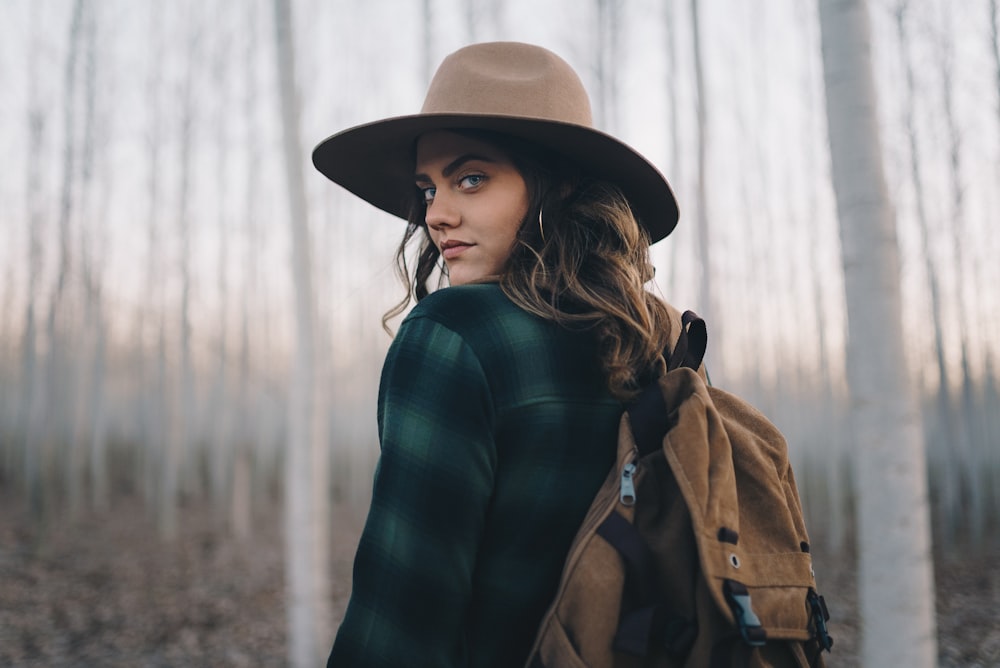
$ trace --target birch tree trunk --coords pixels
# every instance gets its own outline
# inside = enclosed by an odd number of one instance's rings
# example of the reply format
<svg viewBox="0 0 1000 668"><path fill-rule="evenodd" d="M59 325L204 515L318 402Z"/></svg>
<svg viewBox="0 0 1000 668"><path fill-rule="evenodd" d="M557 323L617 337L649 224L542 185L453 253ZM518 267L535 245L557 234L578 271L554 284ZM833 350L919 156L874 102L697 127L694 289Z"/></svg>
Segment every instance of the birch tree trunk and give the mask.
<svg viewBox="0 0 1000 668"><path fill-rule="evenodd" d="M682 189L680 123L679 119L678 102L677 29L675 25L676 7L676 0L664 0L664 24L666 71L665 89L667 96L667 105L669 116L669 141L666 176L674 191L680 195ZM677 262L679 243L675 242L660 245L661 250L658 254L666 264L667 273L663 285L666 294L670 299L677 280Z"/></svg>
<svg viewBox="0 0 1000 668"><path fill-rule="evenodd" d="M67 290L71 289L74 257L71 248L73 241L73 214L76 208L76 171L78 160L76 149L76 134L77 72L83 23L87 5L83 0L74 2L69 33L69 45L64 68L64 140L61 190L58 219L59 261L55 283L50 300L47 326L48 358L45 397L45 409L47 418L46 435L41 454L43 467L46 458L58 448L66 450L62 459L64 483L70 490L70 498L75 497L72 491L78 479L76 468L78 462L73 441L72 426L73 380L64 338L64 323L72 320L71 299L67 299Z"/></svg>
<svg viewBox="0 0 1000 668"><path fill-rule="evenodd" d="M594 50L597 90L596 121L598 126L609 132L617 131L618 80L620 69L620 42L622 6L620 0L596 0L596 46Z"/></svg>
<svg viewBox="0 0 1000 668"><path fill-rule="evenodd" d="M81 258L86 299L86 324L89 358L80 354L81 373L78 392L80 397L80 415L76 449L81 451L86 444L90 489L90 506L99 511L107 510L109 502L109 489L106 444L106 330L103 302L103 273L107 247L105 231L107 193L110 187L108 171L102 170L101 188L94 198L95 172L97 167L99 150L105 148L106 136L102 126L104 119L97 109L97 36L99 7L95 7L88 13L86 29L85 82L85 126L81 166L81 210L87 218L81 228Z"/></svg>
<svg viewBox="0 0 1000 668"><path fill-rule="evenodd" d="M470 44L478 41L477 37L480 11L479 2L476 0L466 0L464 4L465 12L465 26L467 38Z"/></svg>
<svg viewBox="0 0 1000 668"><path fill-rule="evenodd" d="M468 43L472 44L488 39L502 39L505 32L503 19L505 0L466 0L464 4L465 10L465 27Z"/></svg>
<svg viewBox="0 0 1000 668"><path fill-rule="evenodd" d="M239 540L249 538L252 529L251 460L250 440L254 437L249 425L252 418L250 406L251 396L249 391L251 350L250 343L250 295L258 291L258 270L257 251L259 242L257 232L259 223L257 214L259 178L257 169L251 168L246 173L244 265L246 280L242 293L241 306L240 349L238 371L238 395L239 419L233 441L233 465L230 502L230 527ZM242 105L247 118L245 140L248 153L247 164L256 165L260 163L259 137L256 77L257 68L258 22L257 3L248 3L246 13L245 91Z"/></svg>
<svg viewBox="0 0 1000 668"><path fill-rule="evenodd" d="M90 506L100 513L109 509L111 492L108 467L107 428L106 366L107 346L102 284L98 278L93 286L94 320L94 338L90 374L91 380L89 413L90 417L90 427L88 435L89 447L89 457L88 462L90 485Z"/></svg>
<svg viewBox="0 0 1000 668"><path fill-rule="evenodd" d="M965 454L961 446L963 437L960 432L961 424L956 422L953 412L951 380L946 356L940 280L925 199L921 158L921 147L916 126L915 111L917 104L915 73L909 53L908 13L910 0L901 0L896 7L895 16L901 64L904 72L905 94L903 106L905 127L908 142L910 175L914 193L916 217L919 230L930 305L938 388L936 396L937 418L930 431L929 456L938 474L940 519L939 524L944 542L950 542L953 532L953 518L958 516L962 504L960 478Z"/></svg>
<svg viewBox="0 0 1000 668"><path fill-rule="evenodd" d="M275 37L287 186L289 199L297 339L289 406L289 437L285 454L285 525L289 663L294 668L318 666L332 639L329 593L327 532L328 524L327 456L322 426L324 412L316 409L316 319L305 187L302 171L303 158L299 133L299 105L295 80L293 21L289 0L275 0Z"/></svg>
<svg viewBox="0 0 1000 668"><path fill-rule="evenodd" d="M422 57L423 79L425 85L429 84L434 71L433 66L433 10L431 0L422 0L421 6L422 42L422 46L421 53Z"/></svg>
<svg viewBox="0 0 1000 668"><path fill-rule="evenodd" d="M163 454L164 460L158 523L161 536L167 540L175 539L178 529L178 507L180 491L190 491L192 459L192 435L194 427L194 377L191 347L192 329L190 312L191 292L191 214L190 210L194 105L192 98L197 54L200 44L199 25L188 25L184 28L192 32L184 36L186 64L177 102L179 109L179 181L177 197L176 226L179 241L178 264L181 276L180 311L177 325L180 345L179 377L165 393L167 414Z"/></svg>
<svg viewBox="0 0 1000 668"><path fill-rule="evenodd" d="M40 50L37 46L40 20L38 2L31 5L31 15L28 88L28 110L27 127L29 146L27 161L26 214L28 243L27 256L28 283L25 308L24 331L22 337L22 387L17 428L21 439L25 497L30 514L37 518L41 513L42 493L38 444L37 395L42 382L37 355L37 338L36 309L42 258L41 236L43 223L42 164L42 151L45 128L45 107L38 97L38 75Z"/></svg>
<svg viewBox="0 0 1000 668"><path fill-rule="evenodd" d="M140 487L149 508L158 508L164 471L160 461L164 451L163 427L164 379L161 374L165 366L165 315L161 261L162 253L159 237L162 119L160 91L162 87L162 58L154 55L149 58L145 84L145 99L148 110L148 124L144 134L148 165L145 198L146 209L145 222L146 247L145 278L145 301L136 311L135 335L134 340L138 408L140 424L137 439L136 478L142 482ZM163 52L162 4L153 2L149 7L148 37L152 54L159 54ZM156 325L156 346L147 348L147 328ZM146 356L156 360L155 366Z"/></svg>
<svg viewBox="0 0 1000 668"><path fill-rule="evenodd" d="M700 31L700 0L691 0L690 4L696 100L697 155L696 164L696 228L698 251L701 267L698 300L699 307L713 332L713 343L711 356L718 360L722 347L720 334L722 327L716 316L711 286L711 254L710 250L711 236L709 226L706 177L707 173L708 137L708 120Z"/></svg>
<svg viewBox="0 0 1000 668"><path fill-rule="evenodd" d="M989 0L990 45L994 63L997 92L997 104L998 122L1000 122L1000 25L998 25L998 4L997 0Z"/></svg>
<svg viewBox="0 0 1000 668"><path fill-rule="evenodd" d="M980 544L985 529L987 501L984 494L988 486L986 465L989 458L982 432L981 422L973 412L977 401L969 349L969 332L972 326L968 313L965 289L967 278L978 275L974 262L969 262L965 249L968 232L966 221L962 134L955 112L955 46L951 4L946 2L942 4L944 30L940 42L940 55L938 59L941 79L941 100L948 137L948 147L950 204L948 219L951 234L952 254L956 272L956 282L954 294L960 353L960 407L957 413L961 442L965 456L962 462L965 466L964 475L968 481L969 527L973 544Z"/></svg>
<svg viewBox="0 0 1000 668"><path fill-rule="evenodd" d="M826 541L835 554L841 554L847 542L850 524L848 479L845 479L844 441L842 423L841 401L834 388L829 337L830 330L824 286L829 279L822 270L820 252L826 245L819 225L806 225L810 259L810 290L812 298L812 315L816 328L820 386L818 395L820 402L815 416L827 445L820 454L826 462L820 469L825 489L825 505L821 499L811 507L824 509L822 513L816 513L816 521L826 528ZM808 140L803 147L808 190L805 212L819 211L819 186L822 166L817 144ZM807 66L800 93L806 109L803 136L812 137L816 122L822 113L815 91L816 71L813 66ZM803 3L795 5L796 23L803 37L806 53L815 53L817 45L815 6Z"/></svg>
<svg viewBox="0 0 1000 668"><path fill-rule="evenodd" d="M840 223L848 321L847 373L855 438L853 458L858 497L856 505L859 563L858 590L862 621L861 666L932 667L936 662L933 576L924 446L917 402L911 390L905 360L901 306L899 257L894 218L883 169L878 128L877 100L871 61L871 35L867 5L863 0L819 0L826 103L834 189Z"/></svg>
<svg viewBox="0 0 1000 668"><path fill-rule="evenodd" d="M213 411L212 440L210 444L210 493L213 509L220 520L227 517L226 511L232 468L231 443L231 406L229 398L228 337L229 290L228 285L229 245L227 196L229 146L227 134L228 115L231 111L229 87L231 76L227 65L231 59L230 40L228 36L216 40L212 68L213 86L217 93L217 106L214 122L214 135L217 142L215 171L217 187L215 198L218 207L217 220L219 241L217 261L217 283L219 298L218 336L216 377L212 401ZM217 8L217 22L224 25L228 7L220 4Z"/></svg>
<svg viewBox="0 0 1000 668"><path fill-rule="evenodd" d="M996 96L994 104L998 114L997 121L1000 126L1000 17L998 17L998 0L989 0L990 47L996 83ZM1000 391L998 391L998 365L992 348L987 346L985 351L984 370L983 406L994 407L1000 404ZM982 426L984 443L996 443L1000 438L1000 416L994 409L986 410ZM989 469L993 472L990 488L993 492L994 507L1000 506L1000 449L992 448L992 464ZM1000 143L995 149L1000 150Z"/></svg>
<svg viewBox="0 0 1000 668"><path fill-rule="evenodd" d="M79 161L79 185L75 208L79 212L78 251L78 265L79 289L83 302L83 318L76 328L71 355L66 364L73 367L72 409L70 414L69 453L64 459L68 509L71 516L77 516L83 509L85 463L89 441L86 435L89 430L93 397L91 384L93 376L97 338L97 330L94 271L92 251L93 218L91 214L94 154L94 93L95 81L94 38L94 15L98 8L93 7L82 16L83 106L82 140Z"/></svg>
<svg viewBox="0 0 1000 668"><path fill-rule="evenodd" d="M20 464L15 458L21 453L14 451L24 443L16 432L20 418L21 405L18 397L20 393L20 381L15 370L15 356L18 352L19 328L18 316L16 312L15 301L18 296L22 296L21 286L16 283L16 272L23 268L19 264L9 260L14 257L14 249L9 249L1 287L3 295L0 304L0 372L0 475L6 480L16 475L15 471ZM3 227L10 235L14 234L15 221L10 219Z"/></svg>
<svg viewBox="0 0 1000 668"><path fill-rule="evenodd" d="M186 68L180 92L180 152L179 156L180 178L178 195L177 230L179 241L178 263L181 275L180 316L178 324L180 347L179 380L176 384L174 400L179 410L179 418L169 432L176 441L172 446L176 453L177 486L169 503L177 506L177 492L193 492L195 413L195 381L192 354L192 342L193 330L191 314L192 284L192 255L191 232L192 214L190 205L193 162L192 155L195 108L193 98L194 77L201 43L200 26L190 25L186 28L193 32L187 37ZM169 538L176 534L176 508L168 511L172 519L165 527Z"/></svg>

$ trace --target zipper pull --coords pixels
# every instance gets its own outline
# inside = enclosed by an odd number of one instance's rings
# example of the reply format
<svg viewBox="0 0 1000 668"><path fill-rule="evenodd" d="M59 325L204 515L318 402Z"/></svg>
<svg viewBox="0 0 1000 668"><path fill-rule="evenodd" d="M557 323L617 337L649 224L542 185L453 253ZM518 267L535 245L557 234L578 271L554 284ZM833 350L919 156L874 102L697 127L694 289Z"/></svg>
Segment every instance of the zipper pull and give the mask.
<svg viewBox="0 0 1000 668"><path fill-rule="evenodd" d="M630 462L625 465L622 473L621 480L620 502L624 505L629 507L635 504L636 496L633 477L637 468L635 462Z"/></svg>

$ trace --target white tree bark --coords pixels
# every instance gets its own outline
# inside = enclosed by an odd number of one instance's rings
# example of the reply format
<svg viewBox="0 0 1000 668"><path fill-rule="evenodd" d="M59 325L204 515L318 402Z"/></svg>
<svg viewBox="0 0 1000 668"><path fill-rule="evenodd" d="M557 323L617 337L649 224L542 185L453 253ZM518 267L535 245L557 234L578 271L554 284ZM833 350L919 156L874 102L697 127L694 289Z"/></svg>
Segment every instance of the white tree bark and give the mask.
<svg viewBox="0 0 1000 668"><path fill-rule="evenodd" d="M596 0L595 40L594 55L595 60L596 98L596 124L606 131L614 133L618 130L619 77L621 56L620 49L622 16L623 8L620 0Z"/></svg>
<svg viewBox="0 0 1000 668"><path fill-rule="evenodd" d="M998 122L1000 122L1000 27L998 27L998 4L997 0L989 0L990 43L992 55L994 59L995 74L997 89L997 102Z"/></svg>
<svg viewBox="0 0 1000 668"><path fill-rule="evenodd" d="M214 122L214 133L217 144L215 173L217 186L214 198L218 207L217 220L219 241L217 263L217 283L219 298L219 310L217 323L216 374L211 416L213 420L210 459L211 466L210 491L213 507L218 517L225 518L233 461L231 440L232 413L229 392L228 346L229 330L228 324L229 302L228 275L230 234L228 227L227 197L229 176L229 144L227 140L228 116L233 110L230 100L230 74L228 64L231 60L230 38L216 39L212 67L213 88L217 91L217 106ZM220 4L217 8L217 21L222 25L229 10L228 5Z"/></svg>
<svg viewBox="0 0 1000 668"><path fill-rule="evenodd" d="M102 172L101 188L94 198L95 174L98 162L98 152L105 148L106 136L102 123L106 120L97 108L97 52L98 6L88 13L86 26L84 143L81 159L81 209L87 217L81 228L81 256L86 302L86 340L89 346L89 357L80 354L80 381L78 387L80 406L75 448L82 453L86 449L90 486L90 506L99 511L107 510L109 502L108 464L106 456L106 325L103 301L104 272L107 245L105 232L107 212L104 208L110 184L107 169Z"/></svg>
<svg viewBox="0 0 1000 668"><path fill-rule="evenodd" d="M197 56L201 43L199 26L187 25L188 34L184 35L186 66L177 101L179 112L179 178L176 223L179 246L177 265L180 271L181 287L178 329L179 341L179 377L167 393L167 424L164 429L163 470L158 522L161 535L166 541L177 537L179 495L182 491L193 492L193 440L195 416L195 383L192 354L191 294L192 288L191 265L191 213L190 209L194 110L193 90Z"/></svg>
<svg viewBox="0 0 1000 668"><path fill-rule="evenodd" d="M316 367L316 317L305 188L302 167L304 163L299 132L299 103L296 89L292 14L289 0L275 0L275 39L280 96L286 176L289 196L297 339L293 375L290 388L288 441L285 453L285 525L289 663L294 668L318 666L332 639L328 568L328 523L327 454L323 425L324 412L316 407L318 371Z"/></svg>
<svg viewBox="0 0 1000 668"><path fill-rule="evenodd" d="M712 331L713 341L711 357L717 360L722 347L719 343L721 340L722 324L716 316L711 286L711 240L706 179L707 175L708 137L709 123L707 107L700 29L700 0L690 0L691 21L696 99L697 156L696 165L696 229L698 252L701 268L698 296L698 306Z"/></svg>
<svg viewBox="0 0 1000 668"><path fill-rule="evenodd" d="M883 169L878 126L877 98L872 70L870 26L867 5L863 0L819 0L827 115L834 188L840 222L848 320L847 370L855 444L853 456L857 495L859 569L858 590L862 626L861 665L931 667L936 663L933 577L924 445L916 399L910 387L905 358L901 308L899 259L893 210L889 198Z"/></svg>
<svg viewBox="0 0 1000 668"><path fill-rule="evenodd" d="M71 345L68 334L66 345L66 369L72 369L72 390L70 395L67 453L63 458L68 510L72 517L82 512L84 487L85 435L87 430L91 370L87 354L92 351L95 339L92 264L90 253L90 213L93 167L93 96L92 24L94 11L91 7L81 18L81 32L83 71L83 112L81 144L78 161L78 181L74 206L79 213L77 261L77 291L82 299L82 320L74 325Z"/></svg>
<svg viewBox="0 0 1000 668"><path fill-rule="evenodd" d="M996 92L995 107L998 113L997 120L1000 125L1000 17L998 17L998 0L989 0L990 49L993 59L994 74L996 82ZM998 367L992 347L987 347L985 351L984 369L985 385L983 392L983 406L1000 406L1000 392L998 386ZM985 443L996 443L1000 437L1000 415L995 411L988 411L983 422L983 439ZM1000 502L1000 449L992 448L992 479L990 487L994 492L995 503Z"/></svg>
<svg viewBox="0 0 1000 668"><path fill-rule="evenodd" d="M195 405L196 388L192 346L193 332L191 312L192 290L192 242L191 238L192 214L191 210L194 128L195 110L193 96L194 79L201 42L199 25L188 25L191 32L187 37L186 68L180 92L180 152L179 156L180 178L177 209L177 231L179 239L178 263L181 275L181 291L179 321L180 360L179 379L175 387L175 400L179 410L179 418L170 433L177 439L174 445L177 455L178 491L192 492L194 485L194 445L196 428ZM176 532L176 510L167 510L174 517L166 527L168 538ZM176 495L169 501L176 505Z"/></svg>
<svg viewBox="0 0 1000 668"><path fill-rule="evenodd" d="M429 84L434 71L433 66L433 45L434 41L433 28L433 9L431 0L422 0L421 6L422 28L422 47L421 51L422 59L422 67L423 81Z"/></svg>
<svg viewBox="0 0 1000 668"><path fill-rule="evenodd" d="M930 222L925 201L921 146L916 125L915 111L918 104L916 89L916 76L909 52L910 44L908 25L909 0L901 0L894 11L901 62L904 74L905 91L903 104L904 124L908 139L910 176L914 192L915 207L930 305L938 388L937 393L937 424L930 430L933 436L930 440L929 455L939 476L938 507L943 538L947 543L952 533L951 518L958 517L961 505L961 473L966 454L963 447L964 433L953 412L951 379L946 356L941 287Z"/></svg>
<svg viewBox="0 0 1000 668"><path fill-rule="evenodd" d="M678 67L677 28L675 24L676 10L676 0L664 0L664 43L666 66L665 88L667 96L667 105L669 117L669 139L666 177L675 193L679 196L682 192L681 151L681 140L678 95ZM665 243L651 249L655 257L666 263L666 277L660 283L669 300L677 283L677 261L680 243Z"/></svg>
<svg viewBox="0 0 1000 668"><path fill-rule="evenodd" d="M45 131L45 106L40 102L38 90L39 50L37 46L40 20L38 2L31 5L30 23L31 47L29 58L27 130L29 145L26 175L27 266L28 276L24 326L22 338L22 366L19 414L17 427L21 439L25 496L29 511L36 519L41 513L41 474L38 448L39 434L36 397L42 382L36 347L38 337L36 314L42 259L41 235L43 222L42 206L42 150Z"/></svg>
<svg viewBox="0 0 1000 668"><path fill-rule="evenodd" d="M73 488L79 479L76 470L78 461L74 447L72 430L73 372L69 351L65 345L66 324L73 321L73 300L68 298L68 291L73 291L74 255L71 249L73 242L73 214L77 207L76 196L78 155L76 151L77 91L77 72L79 61L80 43L87 4L84 0L77 0L74 4L69 31L69 44L64 69L64 122L62 179L58 220L59 256L57 274L50 299L47 326L48 357L44 404L46 413L45 441L41 445L42 464L60 448L65 450L61 459L64 484L70 489L70 500L74 497Z"/></svg>
<svg viewBox="0 0 1000 668"><path fill-rule="evenodd" d="M980 544L986 528L988 501L986 497L989 483L985 475L989 447L975 409L979 397L975 389L969 346L971 324L966 298L965 285L970 277L978 284L978 265L965 251L969 231L966 223L965 196L966 185L963 164L962 132L955 111L955 45L951 3L946 2L942 4L943 34L939 41L940 55L938 59L941 79L941 101L948 138L950 206L948 218L951 235L952 255L957 279L954 294L960 354L960 408L957 413L960 443L964 451L964 476L968 481L969 513L969 530L974 544Z"/></svg>
<svg viewBox="0 0 1000 668"><path fill-rule="evenodd" d="M465 13L465 27L468 44L495 39L501 39L506 33L504 26L504 12L506 0L468 0L464 3Z"/></svg>
<svg viewBox="0 0 1000 668"><path fill-rule="evenodd" d="M478 31L480 9L478 0L468 0L464 3L465 13L465 26L467 38L470 44L478 41L477 37Z"/></svg>
<svg viewBox="0 0 1000 668"><path fill-rule="evenodd" d="M250 310L251 294L257 292L259 274L257 254L259 243L258 233L259 223L257 212L259 179L257 169L247 169L244 221L244 268L246 277L241 302L240 348L238 370L238 410L239 419L233 439L233 467L230 494L230 528L239 539L249 538L252 528L252 487L250 442L255 436L249 427L254 417L250 406L251 398L249 387L251 381ZM260 164L257 117L257 91L256 82L257 70L258 16L257 3L248 3L246 17L245 88L242 106L247 117L245 140L248 152L247 161L249 165Z"/></svg>
<svg viewBox="0 0 1000 668"><path fill-rule="evenodd" d="M162 57L150 57L145 88L148 125L144 134L148 167L145 197L146 210L145 219L145 302L136 311L134 343L136 376L135 382L139 423L136 440L139 451L136 461L136 477L149 508L158 508L164 472L160 464L164 443L163 436L164 378L160 375L165 366L165 315L159 224L161 183L162 103L160 93L162 86ZM162 3L152 3L149 7L148 37L152 54L163 52ZM157 347L147 346L147 328L155 325ZM155 318L149 316L155 310Z"/></svg>
<svg viewBox="0 0 1000 668"><path fill-rule="evenodd" d="M107 438L108 433L107 416L106 358L107 340L103 300L103 287L98 283L94 288L94 337L90 375L91 380L89 413L90 417L88 466L90 474L90 506L98 512L106 511L110 505L110 484L108 467Z"/></svg>
<svg viewBox="0 0 1000 668"><path fill-rule="evenodd" d="M819 474L823 480L825 499L814 500L809 507L820 510L814 521L825 528L825 540L834 554L841 554L846 544L850 528L848 508L850 495L844 473L846 461L843 455L844 433L840 398L835 390L829 339L830 328L824 287L829 278L819 269L822 265L820 253L825 244L818 224L806 225L811 270L809 279L812 298L812 316L818 336L816 343L819 369L819 402L812 429L821 429L827 445L819 455L825 462ZM806 212L820 211L819 198L820 173L823 168L816 144L810 141L803 146L808 190ZM821 115L820 102L815 93L815 69L809 66L803 79L800 93L807 111L803 135L810 136L814 120ZM803 37L806 53L815 53L816 6L807 4L795 4L796 23Z"/></svg>

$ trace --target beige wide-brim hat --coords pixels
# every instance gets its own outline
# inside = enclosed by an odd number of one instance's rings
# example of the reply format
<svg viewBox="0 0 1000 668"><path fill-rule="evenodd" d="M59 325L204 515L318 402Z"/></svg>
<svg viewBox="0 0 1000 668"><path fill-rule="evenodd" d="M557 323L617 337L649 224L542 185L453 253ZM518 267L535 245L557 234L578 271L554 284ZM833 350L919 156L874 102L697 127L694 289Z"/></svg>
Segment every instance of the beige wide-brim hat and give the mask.
<svg viewBox="0 0 1000 668"><path fill-rule="evenodd" d="M667 236L674 228L679 217L677 204L668 182L648 160L621 141L594 128L589 99L578 74L560 57L541 47L515 42L499 42L470 45L447 56L433 77L420 113L381 120L347 129L321 142L313 151L313 163L321 173L371 204L405 220L416 198L414 179L415 142L420 135L432 130L477 129L508 134L529 141L566 156L585 173L617 185L625 195L639 223L646 229L653 243Z"/></svg>

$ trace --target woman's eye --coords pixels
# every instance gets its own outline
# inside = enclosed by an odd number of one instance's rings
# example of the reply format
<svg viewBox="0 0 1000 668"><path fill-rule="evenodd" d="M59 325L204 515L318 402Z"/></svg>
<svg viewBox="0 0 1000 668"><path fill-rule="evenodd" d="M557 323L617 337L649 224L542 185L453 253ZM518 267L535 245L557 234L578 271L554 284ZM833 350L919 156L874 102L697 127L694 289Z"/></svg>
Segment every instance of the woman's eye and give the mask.
<svg viewBox="0 0 1000 668"><path fill-rule="evenodd" d="M436 187L421 187L420 190L424 203L430 203L434 198L436 191Z"/></svg>
<svg viewBox="0 0 1000 668"><path fill-rule="evenodd" d="M460 181L460 186L464 188L474 188L482 184L485 179L484 175L476 174L471 174L463 177Z"/></svg>

